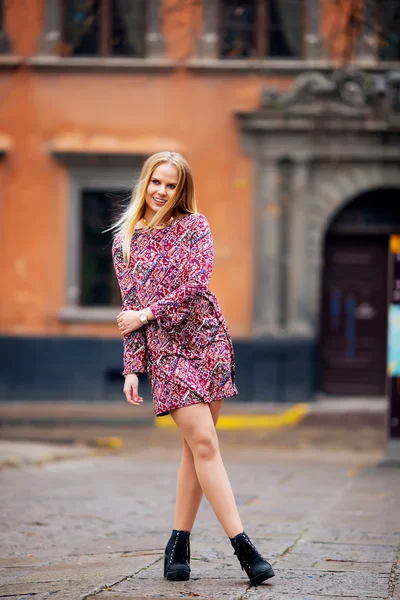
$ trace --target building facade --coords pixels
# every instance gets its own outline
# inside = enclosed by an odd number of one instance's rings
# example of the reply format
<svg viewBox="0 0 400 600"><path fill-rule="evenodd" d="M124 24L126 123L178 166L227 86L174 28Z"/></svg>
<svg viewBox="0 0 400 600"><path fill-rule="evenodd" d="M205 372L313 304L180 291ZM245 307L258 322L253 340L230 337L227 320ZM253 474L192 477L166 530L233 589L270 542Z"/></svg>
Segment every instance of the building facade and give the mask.
<svg viewBox="0 0 400 600"><path fill-rule="evenodd" d="M180 1L163 0L16 0L0 4L0 180L1 186L0 241L2 256L0 311L0 399L112 399L121 397L122 344L114 321L121 302L111 264L111 235L105 231L127 199L145 157L165 149L183 152L193 167L199 208L209 219L215 242L215 263L211 286L219 300L234 339L240 399L290 402L315 398L319 394L377 396L385 393L387 318L387 250L389 234L400 233L400 136L400 45L389 27L383 44L368 26L360 27L353 49L351 68L338 69L341 46L333 0ZM399 22L399 2L388 0L385 15L390 25Z"/></svg>

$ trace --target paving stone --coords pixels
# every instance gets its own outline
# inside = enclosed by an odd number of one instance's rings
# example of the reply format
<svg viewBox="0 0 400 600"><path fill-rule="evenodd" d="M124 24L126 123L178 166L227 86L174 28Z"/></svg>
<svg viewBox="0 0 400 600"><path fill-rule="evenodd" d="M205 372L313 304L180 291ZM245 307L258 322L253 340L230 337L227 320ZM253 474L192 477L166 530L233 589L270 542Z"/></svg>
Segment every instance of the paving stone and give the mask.
<svg viewBox="0 0 400 600"><path fill-rule="evenodd" d="M328 544L316 543L300 540L296 545L279 563L279 568L309 568L336 571L365 571L385 573L390 573L396 556L396 548L393 546L373 546L342 544Z"/></svg>
<svg viewBox="0 0 400 600"><path fill-rule="evenodd" d="M194 561L191 565L192 570L191 575L191 580L195 581L197 580L210 579L215 578L215 580L222 579L235 579L246 581L245 575L242 572L239 563L235 557L232 559L226 557L216 561L209 562L199 561ZM155 581L163 578L163 566L161 562L153 565L149 568L141 571L135 575L135 580L151 580Z"/></svg>
<svg viewBox="0 0 400 600"><path fill-rule="evenodd" d="M233 557L237 561L236 557L234 557L232 546L225 536L216 540L207 534L195 537L191 536L191 544L192 556L201 559L215 560L226 556ZM274 560L278 558L288 550L296 541L296 537L273 538L258 536L250 536L253 542L262 554L266 556L269 560Z"/></svg>
<svg viewBox="0 0 400 600"><path fill-rule="evenodd" d="M191 593L188 597L183 591L182 595L176 596L177 595L170 596L168 592L163 591L161 596L158 592L155 596L150 592L145 596L139 596L138 593L119 593L111 591L104 591L99 594L87 596L85 600L97 600L99 597L102 600L149 600L160 600L163 598L168 598L168 600L193 600L195 594ZM243 595L242 593L238 596L228 596L229 600L243 600ZM201 600L205 600L215 598L215 596L205 595L204 592L201 596ZM9 600L15 600L14 598Z"/></svg>
<svg viewBox="0 0 400 600"><path fill-rule="evenodd" d="M259 513L254 519L247 519L245 514L241 513L243 518L245 530L251 538L257 536L274 537L275 535L284 536L297 537L303 533L304 529L304 522L294 522L282 520L270 520L264 519L264 515L263 506L260 506ZM220 525L216 524L212 532L218 532Z"/></svg>
<svg viewBox="0 0 400 600"><path fill-rule="evenodd" d="M172 459L161 449L148 453L94 457L0 472L0 529L3 535L0 554L0 578L3 582L3 598L33 597L40 600L70 600L81 600L87 596L101 599L194 598L244 599L305 600L348 598L370 600L386 599L389 572L400 538L396 525L400 488L389 470L358 468L365 458L334 463L332 456L325 465L320 454L316 465L310 456L302 463L301 452L284 460L253 461L251 452L240 454L240 460L225 459L246 530L262 554L274 562L277 576L258 588L251 587L235 556L229 541L207 501L203 499L192 535L192 579L188 582L167 582L163 577L162 555L171 531L173 521L176 475L179 464L174 453ZM372 573L373 564L383 573Z"/></svg>
<svg viewBox="0 0 400 600"><path fill-rule="evenodd" d="M60 562L47 563L28 569L21 567L2 568L0 572L3 584L12 584L18 581L22 583L34 583L42 581L72 583L76 581L82 581L94 575L100 585L105 584L109 581L114 581L135 573L153 562L161 556L158 552L156 555L150 554L143 556L136 556L131 554L79 557L69 557Z"/></svg>
<svg viewBox="0 0 400 600"><path fill-rule="evenodd" d="M292 595L276 593L275 589L267 590L262 585L257 588L252 588L248 594L244 599L249 600L316 600L317 596L308 594L306 595ZM323 594L318 594L318 596L324 600L338 600L338 596L327 595ZM365 596L349 596L339 596L347 600L365 600ZM368 597L368 600L382 600L377 597L374 598Z"/></svg>
<svg viewBox="0 0 400 600"><path fill-rule="evenodd" d="M400 561L399 560L396 564L395 569L394 588L393 593L393 599L396 600L400 600Z"/></svg>
<svg viewBox="0 0 400 600"><path fill-rule="evenodd" d="M62 587L55 582L51 582L43 581L44 582L30 583L19 583L14 584L0 585L0 598L7 597L7 595L11 596L15 600L15 597L26 595L30 596L32 598L33 595L37 596L36 595L48 593L54 594Z"/></svg>
<svg viewBox="0 0 400 600"><path fill-rule="evenodd" d="M50 593L45 592L47 593L41 594L39 594L35 593L33 597L32 594L28 594L13 596L5 596L1 595L1 600L32 600L34 597L34 600L48 600L50 597Z"/></svg>
<svg viewBox="0 0 400 600"><path fill-rule="evenodd" d="M381 545L398 547L399 533L390 531L383 531L379 533L371 531L360 531L356 529L350 530L346 530L335 528L325 528L315 527L304 533L303 539L316 542L333 543L357 545Z"/></svg>
<svg viewBox="0 0 400 600"><path fill-rule="evenodd" d="M388 575L362 572L322 572L314 570L286 570L274 567L276 576L273 580L274 599L276 594L283 593L281 594L320 596L331 596L335 598L361 597L365 600L371 598L387 598L388 580ZM264 597L256 594L251 596L253 600ZM261 589L263 585L258 587Z"/></svg>
<svg viewBox="0 0 400 600"><path fill-rule="evenodd" d="M392 563L363 562L347 561L341 560L335 561L330 559L323 561L306 560L306 557L293 557L280 563L281 567L293 569L298 568L311 568L315 570L328 571L355 571L359 572L362 571L387 574L390 574L392 567Z"/></svg>
<svg viewBox="0 0 400 600"><path fill-rule="evenodd" d="M187 590L183 591L177 596L176 591L163 588L159 591L156 589L150 591L145 595L140 595L140 591L123 593L110 591L105 591L95 595L86 597L85 600L96 600L99 598L102 600L160 600L164 598L171 600L192 600L196 597L200 597L203 600L218 600L218 598L225 598L228 600L244 600L243 591L222 589L212 581L212 588L207 590L205 585L201 592L196 592L193 587Z"/></svg>
<svg viewBox="0 0 400 600"><path fill-rule="evenodd" d="M199 597L203 600L204 599L216 600L224 598L231 600L241 599L244 595L248 587L248 583L244 580L239 579L233 579L228 582L224 580L214 578L210 579L204 578L200 580L191 580L187 582L171 582L164 579L153 579L150 586L147 580L137 580L136 579L124 582L113 588L112 591L102 592L94 597L97 599L115 598L115 595L125 599L130 598L178 598L190 598Z"/></svg>

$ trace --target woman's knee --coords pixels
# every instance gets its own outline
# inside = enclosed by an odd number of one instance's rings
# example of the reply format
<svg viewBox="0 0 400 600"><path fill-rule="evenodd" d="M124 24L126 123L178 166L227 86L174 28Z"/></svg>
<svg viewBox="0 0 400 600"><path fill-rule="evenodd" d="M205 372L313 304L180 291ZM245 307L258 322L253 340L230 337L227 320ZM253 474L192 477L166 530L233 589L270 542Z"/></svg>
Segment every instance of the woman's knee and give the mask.
<svg viewBox="0 0 400 600"><path fill-rule="evenodd" d="M215 457L219 450L218 444L218 440L214 429L209 431L201 431L195 432L191 439L189 443L194 457L204 460L210 460Z"/></svg>
<svg viewBox="0 0 400 600"><path fill-rule="evenodd" d="M192 453L194 458L203 458L207 460L215 456L219 449L218 440L214 423L208 403L200 403L187 407L179 408L171 412L171 415L184 437Z"/></svg>

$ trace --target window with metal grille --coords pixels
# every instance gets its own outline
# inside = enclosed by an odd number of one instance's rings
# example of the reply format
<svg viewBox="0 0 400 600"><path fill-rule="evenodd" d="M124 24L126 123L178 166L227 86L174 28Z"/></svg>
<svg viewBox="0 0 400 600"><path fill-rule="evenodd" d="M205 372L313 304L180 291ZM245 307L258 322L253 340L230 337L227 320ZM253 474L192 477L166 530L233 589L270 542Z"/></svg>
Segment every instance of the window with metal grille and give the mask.
<svg viewBox="0 0 400 600"><path fill-rule="evenodd" d="M115 219L115 213L117 196L103 190L83 189L81 193L81 266L80 305L90 307L121 306L120 292L113 268L111 248L112 244L112 232L103 232Z"/></svg>
<svg viewBox="0 0 400 600"><path fill-rule="evenodd" d="M303 44L306 4L306 0L223 0L221 7L220 26L220 54L222 58L301 58L303 54Z"/></svg>
<svg viewBox="0 0 400 600"><path fill-rule="evenodd" d="M394 61L400 61L400 0L381 0L381 4L378 3L380 15L380 38L380 49L379 54L381 60Z"/></svg>
<svg viewBox="0 0 400 600"><path fill-rule="evenodd" d="M60 53L64 56L122 56L145 57L146 7L146 0L61 0L62 43Z"/></svg>

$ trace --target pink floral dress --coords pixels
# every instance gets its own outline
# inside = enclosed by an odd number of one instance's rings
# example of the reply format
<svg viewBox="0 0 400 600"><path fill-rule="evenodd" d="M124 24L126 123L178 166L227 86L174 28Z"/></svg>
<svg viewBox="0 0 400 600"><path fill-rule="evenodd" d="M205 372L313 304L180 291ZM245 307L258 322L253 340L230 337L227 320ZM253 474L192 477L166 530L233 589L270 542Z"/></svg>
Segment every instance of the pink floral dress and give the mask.
<svg viewBox="0 0 400 600"><path fill-rule="evenodd" d="M213 263L213 240L207 219L201 213L194 213L175 220L164 229L138 229L134 231L131 243L131 254L129 267L123 263L121 236L116 236L113 243L113 261L122 296L122 310L138 310L149 306L157 319L124 337L124 374L147 372L152 390L154 411L157 416L167 415L170 410L201 402L210 402L236 395L234 351L228 328L215 295L208 289Z"/></svg>

